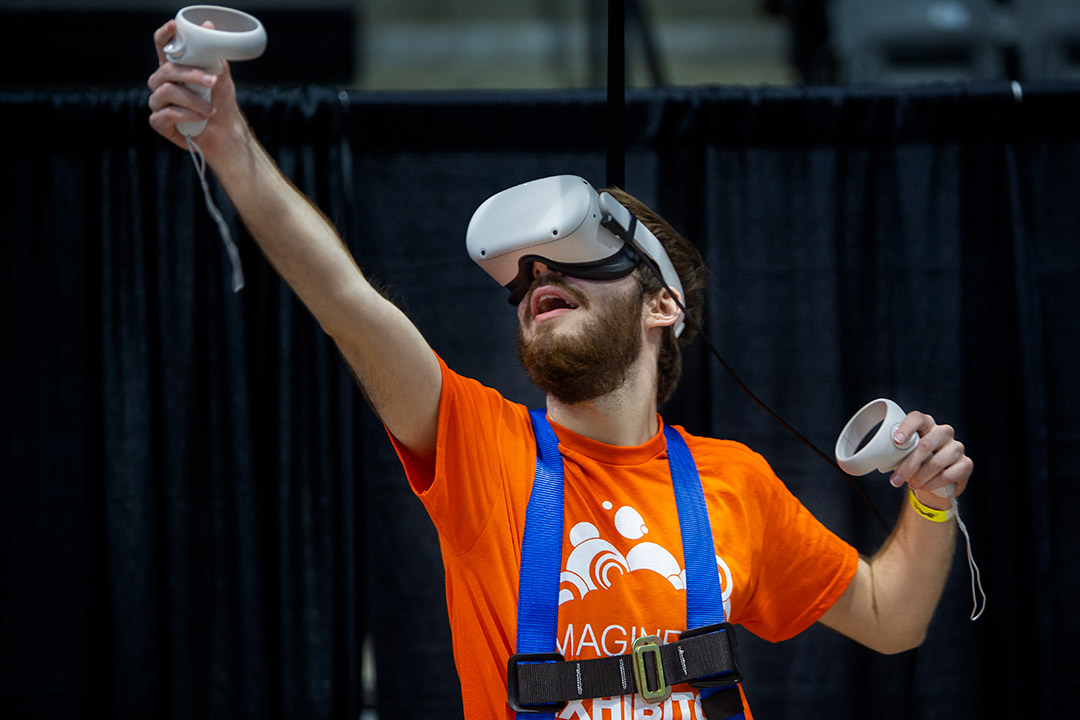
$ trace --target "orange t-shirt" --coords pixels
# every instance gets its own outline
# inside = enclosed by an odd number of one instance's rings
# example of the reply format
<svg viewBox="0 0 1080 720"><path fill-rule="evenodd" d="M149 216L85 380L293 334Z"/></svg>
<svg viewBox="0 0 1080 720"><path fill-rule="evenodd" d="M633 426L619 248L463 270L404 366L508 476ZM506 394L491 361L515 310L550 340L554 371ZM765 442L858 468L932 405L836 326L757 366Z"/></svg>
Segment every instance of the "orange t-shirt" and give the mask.
<svg viewBox="0 0 1080 720"><path fill-rule="evenodd" d="M397 446L411 485L424 504L438 531L445 568L447 597L454 652L467 718L513 718L506 699L506 662L515 651L519 569L525 516L535 474L536 446L527 409L475 381L453 373L441 361L443 376L435 466L421 462ZM651 634L673 642L686 627L685 575L680 532L663 431L639 447L614 447L594 441L552 423L564 460L564 531L557 648L568 660L626 654L635 638ZM686 440L701 477L714 538L726 618L769 641L785 640L813 624L846 590L857 566L857 552L818 522L785 487L761 456L739 443L695 437L678 428ZM665 703L648 706L635 696L571 702L559 718L703 718L694 689L680 684Z"/></svg>

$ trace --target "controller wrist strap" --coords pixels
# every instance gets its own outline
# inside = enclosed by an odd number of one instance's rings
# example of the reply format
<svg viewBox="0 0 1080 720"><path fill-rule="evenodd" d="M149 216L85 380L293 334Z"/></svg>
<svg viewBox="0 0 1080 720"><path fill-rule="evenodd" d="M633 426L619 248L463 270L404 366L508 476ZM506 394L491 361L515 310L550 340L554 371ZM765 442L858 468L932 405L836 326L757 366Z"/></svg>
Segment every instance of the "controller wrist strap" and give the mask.
<svg viewBox="0 0 1080 720"><path fill-rule="evenodd" d="M232 266L232 282L234 292L239 292L244 286L245 282L238 250L232 236L228 225L212 198L206 175L206 161L201 149L189 135L184 135L185 140L201 184L207 209L217 226L228 256Z"/></svg>
<svg viewBox="0 0 1080 720"><path fill-rule="evenodd" d="M965 539L967 556L971 580L971 587L973 603L972 613L970 617L971 622L977 620L985 610L987 601L986 594L981 583L981 573L973 555L971 538L968 530L960 514L957 500L952 491L951 485L949 495L952 505L951 510L956 518L959 528ZM979 597L982 601L980 608Z"/></svg>
<svg viewBox="0 0 1080 720"><path fill-rule="evenodd" d="M965 539L971 582L973 609L970 617L972 621L977 620L985 610L987 598L981 583L981 574L973 556L972 545L969 532L960 515L959 506L953 491L953 486L946 486L951 504L950 508L943 510L924 505L918 498L912 488L907 488L907 494L912 508L922 517L932 522L943 523L947 522L953 518L957 519L958 527ZM980 608L979 600L980 596L982 601Z"/></svg>

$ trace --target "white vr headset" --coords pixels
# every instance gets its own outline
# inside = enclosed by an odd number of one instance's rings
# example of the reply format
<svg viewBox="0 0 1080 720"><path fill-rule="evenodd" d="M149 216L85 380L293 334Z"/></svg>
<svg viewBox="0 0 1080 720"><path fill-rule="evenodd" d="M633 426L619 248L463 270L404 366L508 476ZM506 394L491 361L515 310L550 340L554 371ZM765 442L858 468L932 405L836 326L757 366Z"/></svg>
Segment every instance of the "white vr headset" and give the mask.
<svg viewBox="0 0 1080 720"><path fill-rule="evenodd" d="M498 282L510 291L509 304L519 304L531 284L533 263L538 262L572 277L594 280L613 280L626 276L642 263L649 265L682 303L684 298L681 282L662 244L648 228L608 193L599 193L584 179L569 174L535 180L505 190L487 199L474 213L468 227L466 243L469 256ZM673 331L679 337L685 326L685 313L681 312Z"/></svg>

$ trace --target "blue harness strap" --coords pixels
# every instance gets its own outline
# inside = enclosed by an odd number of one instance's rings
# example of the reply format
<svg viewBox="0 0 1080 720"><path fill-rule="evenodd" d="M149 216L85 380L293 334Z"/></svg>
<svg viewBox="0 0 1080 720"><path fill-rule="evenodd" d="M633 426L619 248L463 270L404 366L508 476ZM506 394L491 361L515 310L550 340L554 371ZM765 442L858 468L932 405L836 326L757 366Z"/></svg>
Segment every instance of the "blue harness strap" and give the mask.
<svg viewBox="0 0 1080 720"><path fill-rule="evenodd" d="M529 412L537 444L537 457L535 479L527 510L521 557L516 654L556 655L559 580L561 572L564 501L563 487L564 479L563 460L558 448L558 440L542 408ZM683 546L687 591L687 626L692 629L725 622L722 593L707 507L699 475L692 456L682 436L666 424L664 430ZM518 712L518 718L552 718L554 713ZM703 699L725 688L706 688L700 691ZM742 712L731 717L742 718Z"/></svg>
<svg viewBox="0 0 1080 720"><path fill-rule="evenodd" d="M558 448L558 441L542 410L535 410L530 413L537 444L537 457L535 479L527 509L521 560L518 608L517 653L549 653L556 651L559 579L560 575L564 500L563 490L564 484L563 460Z"/></svg>
<svg viewBox="0 0 1080 720"><path fill-rule="evenodd" d="M564 501L564 468L557 438L546 417L546 409L537 409L530 412L537 448L535 479L527 508L522 548L519 586L516 654L555 654L556 648L559 579L560 575ZM519 713L517 717L554 718L554 713Z"/></svg>
<svg viewBox="0 0 1080 720"><path fill-rule="evenodd" d="M682 436L669 425L665 424L664 429L680 525L686 571L687 613L687 628L692 629L726 622L718 566L713 543L713 537L704 494L696 464ZM700 692L703 701L732 686L703 688ZM745 714L740 713L728 717L743 719Z"/></svg>
<svg viewBox="0 0 1080 720"><path fill-rule="evenodd" d="M665 425L664 430L679 519L686 573L687 599L687 626L691 629L726 622L719 574L705 498L696 465L682 436L671 426Z"/></svg>

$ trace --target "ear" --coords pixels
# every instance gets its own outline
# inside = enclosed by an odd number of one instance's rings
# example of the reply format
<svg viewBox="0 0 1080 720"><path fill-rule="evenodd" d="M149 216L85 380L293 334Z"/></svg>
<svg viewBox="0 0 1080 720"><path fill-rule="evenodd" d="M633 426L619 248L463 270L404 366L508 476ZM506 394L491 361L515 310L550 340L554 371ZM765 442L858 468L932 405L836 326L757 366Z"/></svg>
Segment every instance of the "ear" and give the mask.
<svg viewBox="0 0 1080 720"><path fill-rule="evenodd" d="M657 327L661 328L675 325L683 315L673 294L678 295L676 291L670 291L666 288L662 288L659 292L646 299L645 304L645 315L644 320L646 329ZM682 301L681 295L678 301Z"/></svg>

